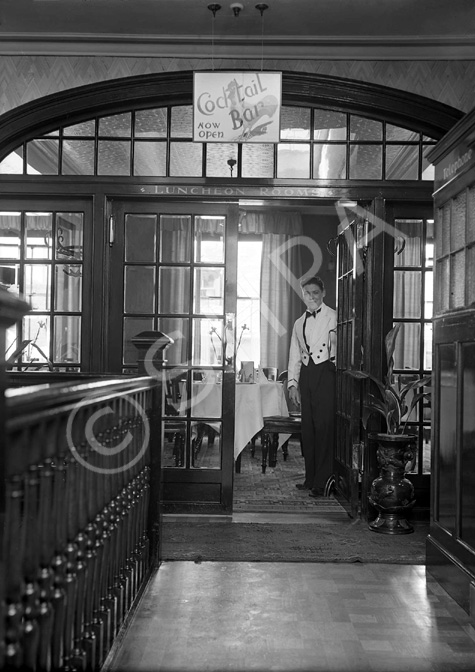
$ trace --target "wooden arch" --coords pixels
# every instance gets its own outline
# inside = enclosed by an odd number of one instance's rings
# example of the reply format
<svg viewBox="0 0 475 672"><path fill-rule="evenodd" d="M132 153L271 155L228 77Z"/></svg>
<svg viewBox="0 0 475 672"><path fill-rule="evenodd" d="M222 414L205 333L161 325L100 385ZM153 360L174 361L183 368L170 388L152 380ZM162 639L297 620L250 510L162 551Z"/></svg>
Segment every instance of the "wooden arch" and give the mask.
<svg viewBox="0 0 475 672"><path fill-rule="evenodd" d="M143 108L170 105L186 105L192 103L193 71L170 72L115 79L74 88L40 98L15 108L0 117L0 159L5 157L21 143L41 134L51 132L66 122L70 125L85 121L95 116L108 115ZM375 84L329 76L291 72L282 72L283 104L323 108L355 113L421 132L435 139L441 138L464 114L459 110L419 95Z"/></svg>

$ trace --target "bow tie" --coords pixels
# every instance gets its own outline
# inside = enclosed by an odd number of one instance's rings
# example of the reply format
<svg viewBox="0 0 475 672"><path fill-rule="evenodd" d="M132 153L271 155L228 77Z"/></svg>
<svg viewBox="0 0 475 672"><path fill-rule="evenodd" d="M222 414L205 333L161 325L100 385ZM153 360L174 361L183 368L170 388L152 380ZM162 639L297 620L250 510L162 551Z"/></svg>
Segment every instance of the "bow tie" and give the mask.
<svg viewBox="0 0 475 672"><path fill-rule="evenodd" d="M320 308L313 312L311 312L307 310L306 312L306 316L309 317L316 317L316 313L317 314L321 312L321 306Z"/></svg>

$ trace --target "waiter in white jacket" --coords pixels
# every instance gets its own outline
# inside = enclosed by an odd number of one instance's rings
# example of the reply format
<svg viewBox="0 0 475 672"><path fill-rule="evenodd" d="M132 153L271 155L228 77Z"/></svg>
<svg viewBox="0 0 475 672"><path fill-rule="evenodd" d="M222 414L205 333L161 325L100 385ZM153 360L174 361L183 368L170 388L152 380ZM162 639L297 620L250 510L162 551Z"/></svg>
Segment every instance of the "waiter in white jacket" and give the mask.
<svg viewBox="0 0 475 672"><path fill-rule="evenodd" d="M298 483L296 487L302 490L309 490L309 496L316 497L323 496L326 482L332 474L335 421L335 396L336 312L324 303L325 291L324 284L320 277L316 276L304 280L301 284L303 299L307 307L306 312L295 322L291 340L288 369L288 386L290 399L301 407L302 437L302 444L305 466L305 479L303 483Z"/></svg>

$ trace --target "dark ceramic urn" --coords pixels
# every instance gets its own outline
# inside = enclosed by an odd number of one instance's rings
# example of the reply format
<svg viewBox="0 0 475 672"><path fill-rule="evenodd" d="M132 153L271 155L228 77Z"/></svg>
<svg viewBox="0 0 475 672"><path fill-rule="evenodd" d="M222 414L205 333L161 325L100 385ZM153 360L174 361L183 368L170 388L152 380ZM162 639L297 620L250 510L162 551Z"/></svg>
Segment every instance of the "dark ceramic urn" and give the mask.
<svg viewBox="0 0 475 672"><path fill-rule="evenodd" d="M369 501L378 512L376 519L369 524L370 530L385 534L408 534L415 530L406 518L415 503L413 485L410 480L406 478L407 465L415 462L415 445L416 437L412 435L403 435L381 434L370 434L371 439L377 442L377 458L380 471L380 475L372 483L369 497Z"/></svg>

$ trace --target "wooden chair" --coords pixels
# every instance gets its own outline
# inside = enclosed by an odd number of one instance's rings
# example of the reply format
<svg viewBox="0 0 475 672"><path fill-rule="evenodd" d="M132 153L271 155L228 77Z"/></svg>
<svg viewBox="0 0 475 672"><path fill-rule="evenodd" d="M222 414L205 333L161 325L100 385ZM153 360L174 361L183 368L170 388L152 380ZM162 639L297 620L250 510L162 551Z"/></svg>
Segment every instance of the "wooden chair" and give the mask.
<svg viewBox="0 0 475 672"><path fill-rule="evenodd" d="M269 458L269 466L275 467L277 460L277 453L279 440L277 436L281 433L295 435L299 435L301 440L301 418L299 409L294 406L290 400L288 393L287 386L288 372L284 371L278 377L278 381L283 383L285 396L290 415L288 416L269 416L264 418L264 426L262 432L262 473L265 473L267 464L267 458ZM286 461L288 454L288 440L282 446L283 459Z"/></svg>

